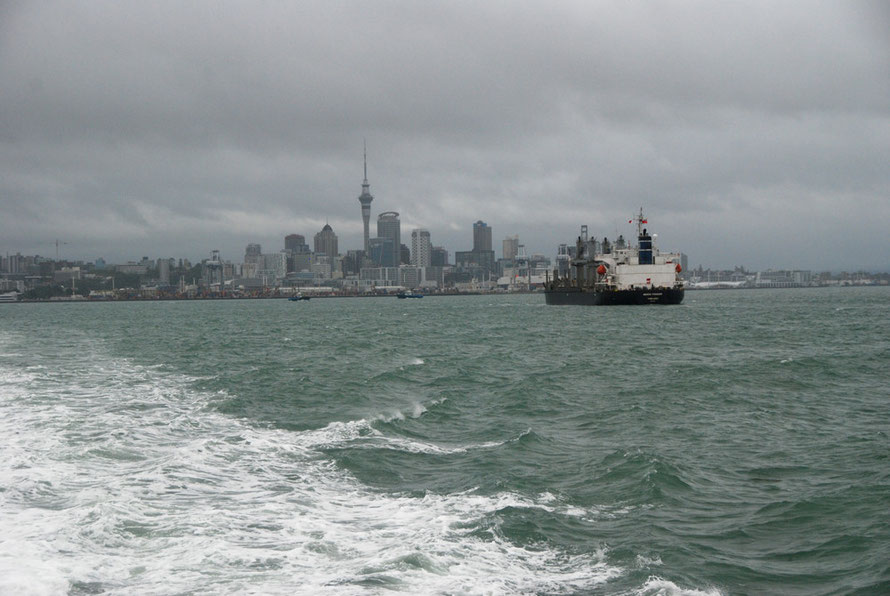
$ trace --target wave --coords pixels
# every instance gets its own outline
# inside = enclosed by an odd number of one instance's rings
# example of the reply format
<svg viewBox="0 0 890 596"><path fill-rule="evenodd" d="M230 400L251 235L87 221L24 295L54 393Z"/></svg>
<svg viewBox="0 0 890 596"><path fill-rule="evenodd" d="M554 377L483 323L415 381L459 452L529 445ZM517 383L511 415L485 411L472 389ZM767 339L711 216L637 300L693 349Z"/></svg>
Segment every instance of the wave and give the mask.
<svg viewBox="0 0 890 596"><path fill-rule="evenodd" d="M650 577L644 585L635 593L640 596L721 596L722 592L716 588L701 589L687 588L683 588L672 582L658 577Z"/></svg>
<svg viewBox="0 0 890 596"><path fill-rule="evenodd" d="M0 446L0 516L0 593L70 593L188 592L199 586L207 593L258 593L351 594L368 589L394 588L411 593L500 593L569 592L590 590L623 573L600 553L574 554L549 544L527 549L497 535L481 536L475 531L486 517L509 506L571 511L550 494L528 497L511 493L484 495L470 493L406 495L373 491L334 463L323 451L330 446L366 443L401 449L450 453L504 444L499 442L447 447L386 435L374 428L375 418L331 423L320 429L299 432L256 427L213 410L219 395L197 389L195 379L85 350L66 355L68 371L48 367L24 372L1 364L0 381L14 382L0 397L0 433L6 438ZM415 404L407 414L421 416L424 406Z"/></svg>

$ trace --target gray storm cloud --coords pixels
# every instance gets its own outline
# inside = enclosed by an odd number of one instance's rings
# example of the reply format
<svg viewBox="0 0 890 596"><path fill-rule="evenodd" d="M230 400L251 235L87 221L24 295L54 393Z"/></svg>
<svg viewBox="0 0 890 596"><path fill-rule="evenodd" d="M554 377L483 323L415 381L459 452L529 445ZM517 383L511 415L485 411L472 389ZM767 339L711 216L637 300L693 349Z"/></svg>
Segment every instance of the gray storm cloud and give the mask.
<svg viewBox="0 0 890 596"><path fill-rule="evenodd" d="M359 248L362 139L368 142L373 217L385 210L400 211L404 230L421 225L451 251L470 248L472 222L483 218L499 238L518 233L529 251L551 254L586 222L596 235L630 232L625 221L643 204L666 247L685 251L695 265L886 270L889 266L890 49L887 10L879 3L558 3L248 3L11 3L0 16L0 251L51 254L54 239L64 238L70 258L125 260L145 255L201 258L215 248L237 261L248 241L279 249L287 232L312 236L328 220L340 237L340 248Z"/></svg>

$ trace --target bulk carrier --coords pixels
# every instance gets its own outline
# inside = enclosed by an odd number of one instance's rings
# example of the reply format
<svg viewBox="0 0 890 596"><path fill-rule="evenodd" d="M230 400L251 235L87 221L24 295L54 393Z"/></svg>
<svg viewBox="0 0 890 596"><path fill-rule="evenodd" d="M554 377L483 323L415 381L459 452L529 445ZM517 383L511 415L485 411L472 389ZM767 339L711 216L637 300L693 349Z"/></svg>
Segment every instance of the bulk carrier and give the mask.
<svg viewBox="0 0 890 596"><path fill-rule="evenodd" d="M582 234L578 238L574 256L571 260L569 270L561 275L559 270L554 270L552 278L548 274L545 286L545 299L547 305L626 305L649 304L680 304L684 296L684 283L680 276L682 269L680 262L682 256L677 253L661 253L653 242L656 235L650 235L643 225L648 223L641 208L638 215L628 223L636 221L638 241L637 247L626 246L621 237L613 247L605 237L600 244L594 239L588 240L586 226L582 226Z"/></svg>

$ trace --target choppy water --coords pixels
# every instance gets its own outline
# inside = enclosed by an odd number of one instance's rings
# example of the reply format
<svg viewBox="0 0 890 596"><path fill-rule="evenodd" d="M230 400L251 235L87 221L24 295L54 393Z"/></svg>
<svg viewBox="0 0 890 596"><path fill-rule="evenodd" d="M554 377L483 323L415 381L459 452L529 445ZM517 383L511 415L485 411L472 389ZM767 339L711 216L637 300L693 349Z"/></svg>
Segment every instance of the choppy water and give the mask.
<svg viewBox="0 0 890 596"><path fill-rule="evenodd" d="M0 305L0 594L370 594L397 591L412 594L890 594L890 289L863 289L692 292L680 307L546 307L541 296L350 299L271 301Z"/></svg>

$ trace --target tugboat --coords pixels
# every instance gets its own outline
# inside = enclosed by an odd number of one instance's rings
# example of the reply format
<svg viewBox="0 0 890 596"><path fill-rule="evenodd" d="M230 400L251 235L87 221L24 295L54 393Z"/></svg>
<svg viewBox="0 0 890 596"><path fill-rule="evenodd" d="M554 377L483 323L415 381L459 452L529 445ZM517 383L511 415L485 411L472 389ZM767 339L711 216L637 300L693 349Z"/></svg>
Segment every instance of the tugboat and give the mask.
<svg viewBox="0 0 890 596"><path fill-rule="evenodd" d="M554 270L552 280L548 274L545 286L545 300L547 305L626 305L649 304L679 304L683 301L685 287L680 275L682 270L679 253L661 253L654 244L655 235L651 235L643 225L648 223L641 208L638 216L629 221L637 223L638 247L626 246L621 237L613 247L605 237L600 244L594 239L588 240L586 226L582 226L582 234L577 239L575 255L568 273L560 277L559 270Z"/></svg>
<svg viewBox="0 0 890 596"><path fill-rule="evenodd" d="M423 298L424 295L420 293L410 292L406 292L402 291L404 292L400 292L396 295L398 299L419 298Z"/></svg>
<svg viewBox="0 0 890 596"><path fill-rule="evenodd" d="M311 297L300 294L297 295L293 296L292 296L287 299L290 301L309 301Z"/></svg>

